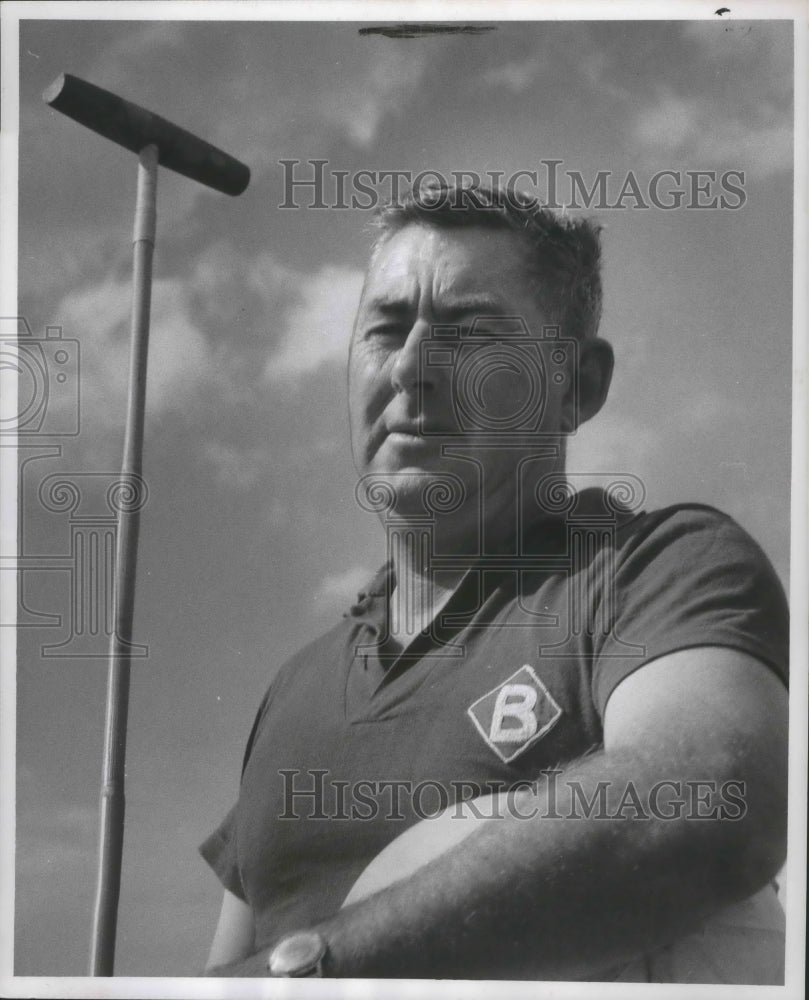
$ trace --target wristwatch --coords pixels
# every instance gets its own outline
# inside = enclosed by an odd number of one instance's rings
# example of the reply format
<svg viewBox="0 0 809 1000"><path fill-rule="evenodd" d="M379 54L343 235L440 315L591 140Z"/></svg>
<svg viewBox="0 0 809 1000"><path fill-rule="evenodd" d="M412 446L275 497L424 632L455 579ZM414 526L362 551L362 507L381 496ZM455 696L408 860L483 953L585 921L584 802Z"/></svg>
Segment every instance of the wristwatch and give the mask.
<svg viewBox="0 0 809 1000"><path fill-rule="evenodd" d="M315 931L300 931L285 936L270 951L267 960L267 969L271 977L323 977L323 965L327 950L327 944L322 935Z"/></svg>

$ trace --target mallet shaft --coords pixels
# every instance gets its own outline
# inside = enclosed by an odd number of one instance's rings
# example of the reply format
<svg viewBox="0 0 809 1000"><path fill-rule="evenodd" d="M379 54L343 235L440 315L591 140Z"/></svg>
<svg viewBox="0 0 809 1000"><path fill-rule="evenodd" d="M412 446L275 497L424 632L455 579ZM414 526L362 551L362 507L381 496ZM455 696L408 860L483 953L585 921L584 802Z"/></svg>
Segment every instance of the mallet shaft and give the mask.
<svg viewBox="0 0 809 1000"><path fill-rule="evenodd" d="M139 155L139 163L133 258L134 264L131 357L122 479L136 490L142 467L152 262L155 237L157 163L226 194L237 195L246 189L251 175L246 166L224 152L153 113L70 74L62 74L42 95L47 104L106 138ZM124 785L131 646L140 504L134 504L130 510L119 508L115 574L114 625L110 646L100 820L99 864L89 972L96 977L113 975L118 903L120 889L125 806Z"/></svg>
<svg viewBox="0 0 809 1000"><path fill-rule="evenodd" d="M119 510L115 569L114 630L111 636L101 794L98 877L93 924L89 975L109 977L113 974L121 873L125 810L125 760L130 674L130 647L132 636L140 507L136 503L131 510ZM129 385L121 481L136 483L142 472L146 383L151 295L152 260L155 240L158 149L150 144L140 151L133 242L133 296Z"/></svg>

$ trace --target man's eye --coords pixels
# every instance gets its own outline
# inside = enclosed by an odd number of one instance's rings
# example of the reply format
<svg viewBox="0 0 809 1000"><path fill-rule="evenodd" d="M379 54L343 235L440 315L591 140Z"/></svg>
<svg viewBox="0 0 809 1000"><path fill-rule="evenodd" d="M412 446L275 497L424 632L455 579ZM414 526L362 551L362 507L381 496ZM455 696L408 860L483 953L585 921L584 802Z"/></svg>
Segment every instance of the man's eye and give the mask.
<svg viewBox="0 0 809 1000"><path fill-rule="evenodd" d="M387 337L387 338L404 336L404 328L397 324L379 324L373 326L368 329L366 335L370 337Z"/></svg>
<svg viewBox="0 0 809 1000"><path fill-rule="evenodd" d="M498 340L503 339L509 339L521 335L522 329L519 323L508 320L469 324L461 328L461 336L471 336L475 338Z"/></svg>

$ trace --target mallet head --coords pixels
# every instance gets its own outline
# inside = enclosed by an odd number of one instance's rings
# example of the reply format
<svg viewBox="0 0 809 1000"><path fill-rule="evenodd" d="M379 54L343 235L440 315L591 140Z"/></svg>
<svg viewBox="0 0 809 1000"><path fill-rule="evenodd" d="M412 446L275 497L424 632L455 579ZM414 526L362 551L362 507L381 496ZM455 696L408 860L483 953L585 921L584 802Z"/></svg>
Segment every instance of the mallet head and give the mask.
<svg viewBox="0 0 809 1000"><path fill-rule="evenodd" d="M158 115L86 81L66 73L57 78L43 93L43 100L50 106L108 139L137 154L150 143L159 147L159 164L228 195L240 195L246 188L250 179L250 169L226 153Z"/></svg>

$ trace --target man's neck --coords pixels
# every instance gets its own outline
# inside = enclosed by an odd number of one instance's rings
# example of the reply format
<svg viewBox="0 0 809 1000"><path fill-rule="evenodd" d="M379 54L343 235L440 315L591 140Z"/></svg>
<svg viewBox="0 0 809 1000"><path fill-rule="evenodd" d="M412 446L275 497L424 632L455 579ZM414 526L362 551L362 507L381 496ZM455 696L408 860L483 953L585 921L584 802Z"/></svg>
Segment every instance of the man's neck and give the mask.
<svg viewBox="0 0 809 1000"><path fill-rule="evenodd" d="M401 652L434 621L469 568L488 555L516 550L521 526L518 521L532 506L527 483L522 483L524 504L517 503L515 484L519 481L516 458L514 476L505 479L502 488L487 495L485 511L481 511L480 498L472 492L461 508L448 513L432 513L429 518L421 508L411 517L401 513L396 523L386 520L388 545L396 582L390 597L389 617L389 647L392 652ZM537 468L534 478L552 471L546 466ZM443 565L445 557L452 563L452 569Z"/></svg>
<svg viewBox="0 0 809 1000"><path fill-rule="evenodd" d="M422 532L404 523L401 528L389 532L390 553L395 577L395 585L390 597L388 621L389 645L392 652L401 652L422 632L428 627L448 601L464 574L466 569L435 570L431 561L432 553Z"/></svg>

